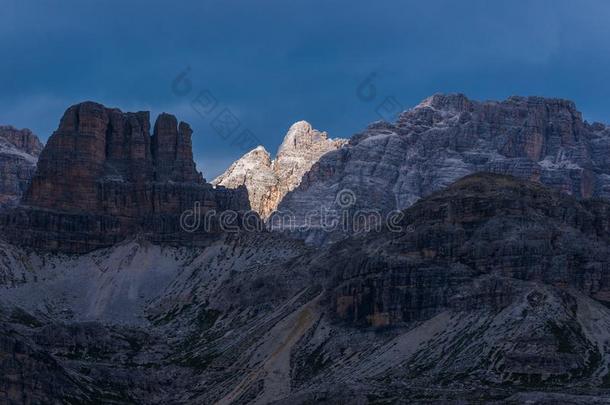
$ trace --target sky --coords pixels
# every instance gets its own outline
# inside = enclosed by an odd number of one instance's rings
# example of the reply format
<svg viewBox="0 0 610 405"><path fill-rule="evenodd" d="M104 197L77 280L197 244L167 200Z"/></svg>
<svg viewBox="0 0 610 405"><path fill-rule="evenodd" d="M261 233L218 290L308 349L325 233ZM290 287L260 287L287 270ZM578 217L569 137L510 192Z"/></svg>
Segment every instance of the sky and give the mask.
<svg viewBox="0 0 610 405"><path fill-rule="evenodd" d="M126 111L150 110L153 116L165 111L192 125L195 160L206 178L210 181L255 144L263 144L273 155L291 124L302 119L333 137L350 137L378 119L392 119L394 110L411 108L433 93L461 92L476 100L504 99L512 95L536 95L573 99L587 120L610 123L610 3L606 0L514 0L507 2L476 0L375 0L249 0L136 1L2 0L0 7L0 123L33 130L44 141L52 134L66 108L87 99Z"/></svg>

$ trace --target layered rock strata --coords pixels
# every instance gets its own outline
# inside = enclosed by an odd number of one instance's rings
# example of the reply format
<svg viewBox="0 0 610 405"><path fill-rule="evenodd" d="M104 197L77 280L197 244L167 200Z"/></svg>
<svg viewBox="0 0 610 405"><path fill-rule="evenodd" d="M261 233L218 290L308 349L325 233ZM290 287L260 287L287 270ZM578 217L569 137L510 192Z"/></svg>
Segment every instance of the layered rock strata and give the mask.
<svg viewBox="0 0 610 405"><path fill-rule="evenodd" d="M329 403L393 403L475 403L604 404L610 394L610 312L609 245L610 203L597 199L580 200L537 184L502 175L480 174L464 178L443 191L427 196L405 211L398 228L351 237L319 250L277 233L225 234L204 248L154 246L146 241L127 241L109 248L73 257L36 252L0 243L0 401L11 403L271 403L302 404Z"/></svg>
<svg viewBox="0 0 610 405"><path fill-rule="evenodd" d="M192 155L190 126L167 114L161 114L157 119L151 136L148 112L126 113L90 101L70 107L65 113L58 128L50 138L41 154L36 172L20 206L2 217L2 227L7 239L38 248L74 252L81 252L113 244L132 234L143 232L158 240L172 239L183 234L179 220L181 213L195 208L197 204L204 210L244 210L249 208L245 190L214 189L196 170Z"/></svg>
<svg viewBox="0 0 610 405"><path fill-rule="evenodd" d="M336 283L333 301L336 313L340 318L356 323L384 326L428 319L447 308L472 310L479 306L499 311L519 294L512 280L520 280L565 288L573 288L605 304L610 304L610 212L610 204L607 200L593 199L579 200L543 186L504 175L482 173L464 177L446 189L432 194L404 211L402 220L398 225L341 242L328 249L331 254L320 261L320 266L337 271L332 278ZM480 283L473 284L473 279L479 279Z"/></svg>
<svg viewBox="0 0 610 405"><path fill-rule="evenodd" d="M298 188L287 194L279 206L279 210L294 213L296 217L295 225L300 226L305 223L305 216L322 208L328 212L338 209L337 196L343 190L348 190L355 196L354 209L387 211L404 209L423 197L448 185L466 175L481 171L512 175L544 184L576 197L610 197L610 128L602 124L585 122L572 101L535 97L511 97L504 101L473 101L460 94L437 94L427 99L414 108L403 113L395 123L377 122L353 137L345 147L328 153L305 175ZM323 243L337 238L314 228L298 235L314 243Z"/></svg>

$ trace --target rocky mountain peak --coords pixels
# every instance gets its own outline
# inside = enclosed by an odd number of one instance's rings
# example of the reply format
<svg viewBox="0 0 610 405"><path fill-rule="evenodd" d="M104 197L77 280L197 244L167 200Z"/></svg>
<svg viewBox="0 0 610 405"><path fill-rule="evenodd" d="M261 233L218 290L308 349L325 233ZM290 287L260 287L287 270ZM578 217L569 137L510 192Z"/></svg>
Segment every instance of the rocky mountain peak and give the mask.
<svg viewBox="0 0 610 405"><path fill-rule="evenodd" d="M262 217L267 218L277 207L282 198L300 184L303 177L324 154L342 147L348 141L341 139L329 139L327 133L316 130L306 121L298 121L290 127L279 148L275 159L271 160L270 155L264 147L260 146L247 153L234 163L222 174L213 180L212 184L233 188L245 185L248 190L251 207L259 213Z"/></svg>
<svg viewBox="0 0 610 405"><path fill-rule="evenodd" d="M263 146L259 146L245 154L239 159L233 163L227 171L213 180L212 184L217 184L228 178L238 176L245 176L249 175L249 172L260 170L272 170L272 166L273 162L269 153Z"/></svg>
<svg viewBox="0 0 610 405"><path fill-rule="evenodd" d="M248 157L252 159L255 159L263 161L267 164L267 162L269 166L271 163L271 156L264 146L260 145L254 149L245 154L244 157Z"/></svg>
<svg viewBox="0 0 610 405"><path fill-rule="evenodd" d="M571 114L582 119L582 114L578 111L574 102L570 100L555 98L550 98L535 96L511 96L503 101L478 101L472 100L462 93L437 93L425 99L417 105L411 110L405 111L402 115L428 108L442 112L460 113L467 112L471 112L482 106L487 106L488 108L499 107L510 109L523 109L536 110L542 108L548 109L550 114L563 112Z"/></svg>
<svg viewBox="0 0 610 405"><path fill-rule="evenodd" d="M115 108L108 108L96 102L84 102L67 108L60 122L58 129L53 133L41 155L36 174L24 200L29 205L54 209L76 209L99 210L99 195L94 184L103 179L110 181L139 182L163 181L203 183L201 174L196 171L192 155L190 136L192 132L187 124L178 125L176 118L168 114L161 114L155 123L154 134L150 136L149 112L125 113ZM47 189L53 185L59 192L49 193Z"/></svg>
<svg viewBox="0 0 610 405"><path fill-rule="evenodd" d="M315 129L306 121L299 121L292 125L285 136L282 143L279 148L277 154L277 160L280 161L286 159L295 159L299 160L304 159L308 161L319 158L322 151L327 151L342 146L346 141L342 139L334 140L328 138L327 132L322 132ZM307 165L304 161L300 163Z"/></svg>
<svg viewBox="0 0 610 405"><path fill-rule="evenodd" d="M604 124L586 124L572 101L552 98L514 96L502 101L478 101L469 99L462 94L437 94L428 98L414 108L401 114L396 123L378 123L355 135L343 149L341 155L329 155L321 159L308 174L310 181L304 182L284 199L279 209L296 213L304 213L320 210L321 206L330 211L335 208L336 195L327 191L349 189L355 194L358 208L368 209L373 207L383 212L407 208L421 198L452 183L463 176L478 172L489 172L505 174L541 183L576 197L610 197L610 132ZM307 235L298 235L314 243L322 243L329 240L329 234L310 229ZM300 224L301 218L296 218L296 225Z"/></svg>
<svg viewBox="0 0 610 405"><path fill-rule="evenodd" d="M7 141L18 149L26 153L36 157L39 155L43 148L43 144L40 142L39 138L28 129L18 129L9 125L0 125L0 138Z"/></svg>
<svg viewBox="0 0 610 405"><path fill-rule="evenodd" d="M311 126L311 124L306 121L298 121L290 127L283 141L278 150L277 157L294 152L298 152L319 143L323 142L327 140L327 133L318 131Z"/></svg>
<svg viewBox="0 0 610 405"><path fill-rule="evenodd" d="M465 95L460 93L448 94L437 93L425 99L414 108L416 109L428 107L438 110L458 112L463 111L467 111L471 108L472 104L470 100Z"/></svg>
<svg viewBox="0 0 610 405"><path fill-rule="evenodd" d="M164 113L157 118L151 137L149 112L125 112L93 102L84 102L68 108L41 154L37 169L23 199L23 205L0 218L0 223L6 235L23 245L69 252L81 252L113 244L135 233L150 233L153 238L183 238L179 218L181 213L193 208L196 202L206 208L221 211L228 209L241 210L249 209L245 190L214 190L211 184L207 184L196 170L191 145L192 130L188 124L180 122L172 115Z"/></svg>
<svg viewBox="0 0 610 405"><path fill-rule="evenodd" d="M313 130L312 126L308 121L304 120L300 120L292 124L289 129L287 133L286 137L293 133L307 133Z"/></svg>
<svg viewBox="0 0 610 405"><path fill-rule="evenodd" d="M26 189L35 170L37 161L43 146L37 136L32 133L29 129L17 129L13 126L5 125L0 127L0 207L17 204Z"/></svg>

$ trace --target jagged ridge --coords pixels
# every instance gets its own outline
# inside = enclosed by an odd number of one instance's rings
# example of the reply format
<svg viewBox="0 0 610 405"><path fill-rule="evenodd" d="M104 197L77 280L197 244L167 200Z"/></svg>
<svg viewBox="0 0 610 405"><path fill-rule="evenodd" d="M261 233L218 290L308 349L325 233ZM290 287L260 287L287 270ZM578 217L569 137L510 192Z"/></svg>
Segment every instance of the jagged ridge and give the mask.
<svg viewBox="0 0 610 405"><path fill-rule="evenodd" d="M329 139L326 132L316 131L307 121L299 121L291 126L278 150L275 160L271 160L270 155L262 145L249 152L235 162L222 174L211 182L215 184L233 188L244 185L247 187L252 208L264 218L268 218L271 213L275 211L279 203L287 193L298 187L303 177L321 157L328 152L341 148L348 141L341 139Z"/></svg>
<svg viewBox="0 0 610 405"><path fill-rule="evenodd" d="M117 402L288 403L339 402L343 400L399 402L405 398L438 402L465 401L517 403L534 399L544 403L602 403L609 393L610 336L609 281L610 249L608 244L609 202L598 200L580 201L536 184L498 175L478 174L464 179L406 209L401 232L382 231L351 238L318 251L275 234L232 235L215 241L204 249L162 248L140 240L75 258L37 254L1 245L0 278L9 289L3 294L10 307L0 313L0 324L13 333L0 337L9 360L0 363L0 370L25 376L18 385L9 378L0 378L5 396L50 401L72 398L78 402L112 400ZM56 385L36 384L31 369L46 381L52 374Z"/></svg>
<svg viewBox="0 0 610 405"><path fill-rule="evenodd" d="M295 213L297 226L303 225L308 213L337 210L336 195L342 190L349 189L356 197L355 209L370 209L384 212L409 207L420 198L445 187L463 176L480 171L508 174L541 183L578 197L610 197L610 129L602 124L585 122L573 103L565 100L536 97L511 97L504 101L473 101L461 94L431 96L414 108L403 113L395 123L378 122L353 137L346 146L323 156L293 192L287 193L278 210ZM298 236L317 244L335 240L344 235L328 235L314 229Z"/></svg>

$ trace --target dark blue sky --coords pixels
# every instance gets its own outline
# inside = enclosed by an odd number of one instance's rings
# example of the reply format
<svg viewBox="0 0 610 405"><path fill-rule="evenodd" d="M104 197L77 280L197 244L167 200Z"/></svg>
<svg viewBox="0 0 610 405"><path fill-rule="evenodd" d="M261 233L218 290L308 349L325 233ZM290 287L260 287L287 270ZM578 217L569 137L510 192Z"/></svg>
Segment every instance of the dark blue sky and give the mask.
<svg viewBox="0 0 610 405"><path fill-rule="evenodd" d="M462 92L475 99L503 99L512 94L553 96L573 99L587 119L610 122L610 2L605 0L441 1L368 1L294 0L256 1L208 0L178 1L49 1L3 0L0 9L0 123L32 128L44 140L54 131L64 110L71 104L90 99L127 111L144 110L171 112L192 125L196 161L209 180L242 154L243 149L210 125L218 112L229 111L241 123L236 133L246 129L274 153L288 127L295 121L304 119L335 137L348 137L379 118L376 107L389 97L408 108L434 92ZM202 92L217 103L214 111L203 117L192 108L191 101ZM372 74L376 97L358 97L359 84ZM191 86L172 89L173 80L188 68Z"/></svg>

